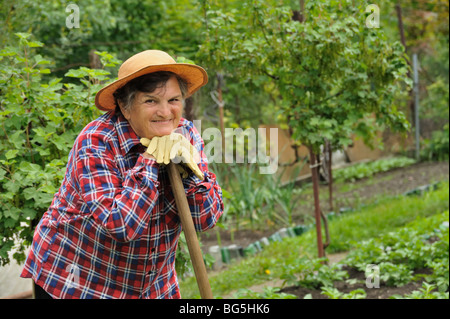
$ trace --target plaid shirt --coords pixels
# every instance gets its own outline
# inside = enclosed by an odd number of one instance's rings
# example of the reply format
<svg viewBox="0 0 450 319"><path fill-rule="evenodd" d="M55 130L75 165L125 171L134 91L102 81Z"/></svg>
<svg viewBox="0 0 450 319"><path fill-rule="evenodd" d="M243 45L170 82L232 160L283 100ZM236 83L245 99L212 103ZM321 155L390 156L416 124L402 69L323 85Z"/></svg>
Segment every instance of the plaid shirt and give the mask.
<svg viewBox="0 0 450 319"><path fill-rule="evenodd" d="M64 180L51 205L36 227L32 246L20 277L31 278L54 298L180 298L175 268L175 257L181 227L166 169L154 160L142 157L143 148L127 120L119 113L109 112L87 125L77 138L71 151ZM203 181L191 173L183 182L196 229L201 232L214 227L223 210L222 193L213 173L208 171L207 162L203 149L204 143L193 124L182 118L177 131L187 136L200 153L202 160L199 166L205 176Z"/></svg>

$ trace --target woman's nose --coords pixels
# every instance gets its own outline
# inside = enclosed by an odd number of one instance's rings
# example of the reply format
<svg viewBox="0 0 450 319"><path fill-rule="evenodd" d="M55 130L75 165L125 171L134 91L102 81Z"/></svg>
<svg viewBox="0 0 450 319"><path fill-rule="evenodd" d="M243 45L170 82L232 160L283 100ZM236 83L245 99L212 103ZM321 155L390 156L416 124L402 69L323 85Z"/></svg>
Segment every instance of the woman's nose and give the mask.
<svg viewBox="0 0 450 319"><path fill-rule="evenodd" d="M165 117L164 118L170 115L171 113L171 108L168 102L161 102L159 106L156 114L161 117Z"/></svg>

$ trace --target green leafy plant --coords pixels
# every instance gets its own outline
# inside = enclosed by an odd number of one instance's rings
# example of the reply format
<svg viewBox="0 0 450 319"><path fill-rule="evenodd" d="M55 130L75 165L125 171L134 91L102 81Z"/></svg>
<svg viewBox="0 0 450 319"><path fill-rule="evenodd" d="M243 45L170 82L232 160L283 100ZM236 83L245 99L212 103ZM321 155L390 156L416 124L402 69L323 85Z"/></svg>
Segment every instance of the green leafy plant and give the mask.
<svg viewBox="0 0 450 319"><path fill-rule="evenodd" d="M302 190L293 182L282 185L281 176L259 173L259 168L257 164L229 164L225 167L214 164L214 171L218 173L218 178L224 191L224 202L226 209L226 213L221 221L232 231L246 228L255 229L260 226L273 225L292 226L293 222L293 217L298 199L298 195Z"/></svg>
<svg viewBox="0 0 450 319"><path fill-rule="evenodd" d="M321 294L328 296L331 299L365 299L367 295L364 289L357 289L352 291L348 293L343 293L338 290L335 288L327 287L323 287L322 290Z"/></svg>
<svg viewBox="0 0 450 319"><path fill-rule="evenodd" d="M423 281L422 288L419 289L403 296L397 294L390 297L392 299L449 299L449 292L446 292L432 291L436 289L436 286L433 285Z"/></svg>
<svg viewBox="0 0 450 319"><path fill-rule="evenodd" d="M323 264L324 260L321 258L311 259L305 258L300 258L293 262L284 266L280 278L285 280L284 284L294 285L303 287L316 289L322 287L332 287L334 282L337 281L343 280L348 277L348 273L344 270L342 270L340 265L336 265L327 266Z"/></svg>
<svg viewBox="0 0 450 319"><path fill-rule="evenodd" d="M280 292L280 288L269 287L265 287L263 291L264 292L256 292L249 289L239 289L237 293L235 295L234 293L234 298L239 299L294 299L298 298L294 295Z"/></svg>
<svg viewBox="0 0 450 319"><path fill-rule="evenodd" d="M349 253L344 262L348 265L362 271L366 270L367 265L374 264L379 267L380 281L389 286L401 286L414 280L413 271L417 269L428 268L433 271L431 275L425 276L426 282L433 285L438 288L439 292L445 292L448 288L449 269L448 262L449 251L448 228L448 211L428 218L419 218L407 226L397 231L387 233L379 237L368 240L356 245L356 248Z"/></svg>
<svg viewBox="0 0 450 319"><path fill-rule="evenodd" d="M232 194L229 198L229 203L233 208L228 214L233 216L236 229L238 229L248 223L253 229L260 220L262 216L262 209L267 199L265 198L264 188L260 186L259 174L257 172L257 167L254 165L250 165L243 167L239 165L231 166L232 181L230 181L228 191Z"/></svg>
<svg viewBox="0 0 450 319"><path fill-rule="evenodd" d="M388 286L402 286L413 280L412 270L403 264L394 264L390 262L383 262L378 264L380 271L380 281L385 283Z"/></svg>
<svg viewBox="0 0 450 319"><path fill-rule="evenodd" d="M436 160L443 161L449 159L449 125L448 123L443 126L442 130L439 130L432 132L432 136L430 139L424 140L424 146L422 146L420 153L422 158L425 160Z"/></svg>
<svg viewBox="0 0 450 319"><path fill-rule="evenodd" d="M18 40L16 46L8 46L0 51L0 126L0 264L5 265L10 259L8 253L14 246L15 250L13 258L20 262L25 259L24 248L31 243L34 226L49 206L63 178L68 154L76 137L84 126L101 113L94 107L94 97L102 82L110 79L106 70L95 70L82 67L76 70L70 70L65 74L69 78L77 78L81 83L63 83L63 78L50 78L50 71L47 67L51 62L35 53L35 49L44 46L41 42L32 40L31 34L16 33ZM114 65L118 63L104 52L102 58L105 64Z"/></svg>
<svg viewBox="0 0 450 319"><path fill-rule="evenodd" d="M338 180L344 181L348 181L352 182L356 180L369 177L377 173L381 172L385 172L395 168L405 167L414 164L416 161L413 159L406 157L396 157L392 158L380 159L372 162L356 164L348 167L339 169L334 172L334 177Z"/></svg>
<svg viewBox="0 0 450 319"><path fill-rule="evenodd" d="M300 199L299 195L302 191L302 189L297 187L296 186L295 180L290 181L282 186L281 179L282 174L280 174L275 183L269 183L272 189L270 193L274 200L282 209L283 213L279 214L274 213L275 217L282 222L283 225L288 226L293 226L293 215L296 210L297 204ZM297 168L292 175L297 176L301 168Z"/></svg>

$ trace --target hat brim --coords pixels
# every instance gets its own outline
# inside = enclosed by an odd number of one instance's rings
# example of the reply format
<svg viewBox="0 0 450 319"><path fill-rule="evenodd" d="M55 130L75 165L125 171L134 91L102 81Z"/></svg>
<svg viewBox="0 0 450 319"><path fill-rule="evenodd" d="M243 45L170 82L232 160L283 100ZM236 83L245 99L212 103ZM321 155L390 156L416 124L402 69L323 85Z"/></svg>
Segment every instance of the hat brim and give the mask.
<svg viewBox="0 0 450 319"><path fill-rule="evenodd" d="M169 71L178 75L188 83L188 90L186 98L190 96L203 86L208 82L208 77L206 71L201 67L196 65L183 63L178 63L174 64L166 64L149 66L136 71L121 79L115 81L106 86L98 91L95 98L95 104L100 110L105 111L114 110L116 106L113 94L118 89L122 87L127 83L132 80L143 75L161 71Z"/></svg>

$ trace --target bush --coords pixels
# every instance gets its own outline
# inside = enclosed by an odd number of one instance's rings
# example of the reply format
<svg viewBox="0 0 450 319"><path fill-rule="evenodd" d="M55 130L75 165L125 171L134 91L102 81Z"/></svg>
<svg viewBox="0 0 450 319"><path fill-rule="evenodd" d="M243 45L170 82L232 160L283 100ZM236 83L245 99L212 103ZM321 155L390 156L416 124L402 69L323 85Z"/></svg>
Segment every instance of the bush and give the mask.
<svg viewBox="0 0 450 319"><path fill-rule="evenodd" d="M434 131L430 140L424 140L424 146L421 150L421 158L425 160L431 160L444 161L449 159L449 124L447 123L442 130Z"/></svg>
<svg viewBox="0 0 450 319"><path fill-rule="evenodd" d="M1 125L0 142L0 264L4 265L10 262L8 252L17 244L13 258L19 262L25 259L24 249L31 243L35 224L50 205L54 194L58 189L64 175L68 154L76 137L85 125L101 114L94 104L95 94L102 85L101 82L108 80L109 72L105 70L95 70L82 67L76 70L69 70L66 74L66 82L73 81L82 83L64 83L62 78L52 78L47 67L51 62L34 53L34 49L43 46L39 41L31 41L31 34L17 33L18 43L13 47L6 47L0 51L0 121ZM105 52L100 54L104 66L114 66L119 62Z"/></svg>

